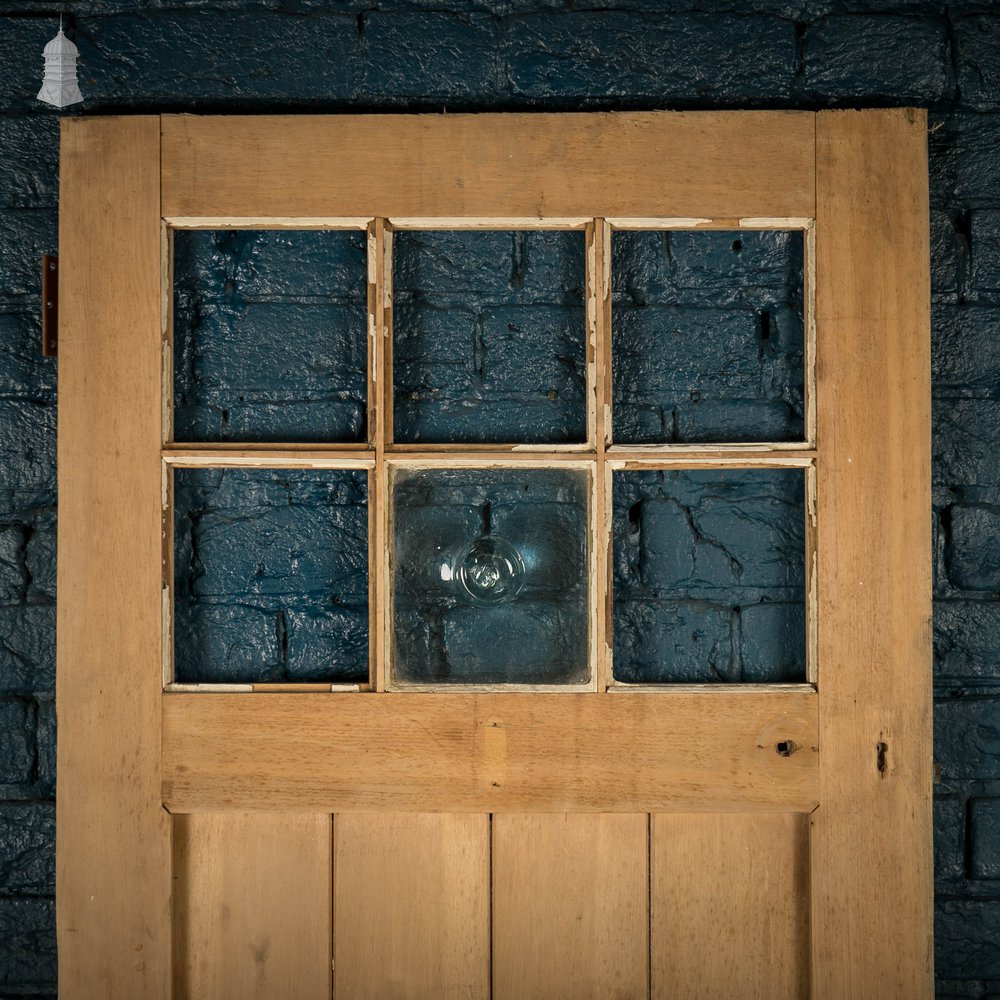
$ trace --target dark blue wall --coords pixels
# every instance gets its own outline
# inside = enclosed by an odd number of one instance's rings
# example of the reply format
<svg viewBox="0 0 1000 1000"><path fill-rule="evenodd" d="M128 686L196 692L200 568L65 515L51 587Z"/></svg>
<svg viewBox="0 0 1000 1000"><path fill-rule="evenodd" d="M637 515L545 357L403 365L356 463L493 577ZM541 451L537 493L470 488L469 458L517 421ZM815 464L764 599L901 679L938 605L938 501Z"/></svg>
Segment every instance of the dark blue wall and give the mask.
<svg viewBox="0 0 1000 1000"><path fill-rule="evenodd" d="M67 30L81 48L84 114L168 110L229 112L506 109L804 107L913 104L930 108L934 322L936 615L937 730L935 756L941 766L936 818L938 977L941 997L1000 996L1000 126L1000 14L991 3L934 3L917 0L547 0L371 0L216 0L215 4L184 0L69 2ZM43 44L54 34L60 2L0 0L0 913L0 998L54 992L53 872L55 363L38 357L38 256L55 249L59 114L36 103Z"/></svg>

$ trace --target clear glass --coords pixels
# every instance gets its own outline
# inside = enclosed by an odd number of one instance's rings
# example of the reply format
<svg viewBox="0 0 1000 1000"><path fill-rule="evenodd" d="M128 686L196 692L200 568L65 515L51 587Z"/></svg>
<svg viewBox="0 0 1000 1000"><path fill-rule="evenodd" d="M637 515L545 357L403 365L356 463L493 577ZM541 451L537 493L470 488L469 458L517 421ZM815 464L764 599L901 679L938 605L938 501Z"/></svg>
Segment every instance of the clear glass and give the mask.
<svg viewBox="0 0 1000 1000"><path fill-rule="evenodd" d="M393 611L392 632L392 672L394 684L584 684L590 677L588 630L588 497L590 478L586 471L559 469L434 469L397 469L392 476L391 518Z"/></svg>

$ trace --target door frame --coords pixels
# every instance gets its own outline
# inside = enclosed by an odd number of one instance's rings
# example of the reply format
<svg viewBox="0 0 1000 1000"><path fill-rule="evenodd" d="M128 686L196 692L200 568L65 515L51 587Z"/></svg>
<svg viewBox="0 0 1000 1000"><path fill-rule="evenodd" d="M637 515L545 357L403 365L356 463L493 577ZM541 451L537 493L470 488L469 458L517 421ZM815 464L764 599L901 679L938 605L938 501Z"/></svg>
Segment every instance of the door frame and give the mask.
<svg viewBox="0 0 1000 1000"><path fill-rule="evenodd" d="M895 108L881 111L206 117L172 115L70 119L62 121L59 430L57 919L61 993L65 996L170 997L172 813L219 811L659 812L780 810L810 813L812 995L817 998L932 996L930 395L928 190L925 112ZM375 439L361 452L177 446L170 441L163 393L170 227L367 226L375 265L371 301L369 393L386 392L390 338L384 251L391 225L588 227L592 444L607 462L812 469L809 583L813 685L608 691L606 610L595 625L596 690L569 694L454 693L414 702L420 694L385 691L384 655L377 656L371 692L185 692L171 689L162 667L169 659L170 532L164 528L164 469L187 464L314 465L359 461L374 472L376 498L386 491L385 406L378 408ZM815 376L805 442L790 448L733 446L634 453L614 449L605 434L610 333L609 234L615 228L801 228L809 234L807 287L814 290ZM388 581L385 562L375 569L373 646L384 650ZM289 788L286 763L310 748L323 747L302 784ZM343 727L359 727L377 753L354 756ZM583 749L607 779L596 783L579 767ZM385 552L387 525L373 519L374 552ZM791 756L775 754L775 743L790 740L806 750ZM607 549L597 543L597 573L607 574ZM412 767L414 747L429 767Z"/></svg>

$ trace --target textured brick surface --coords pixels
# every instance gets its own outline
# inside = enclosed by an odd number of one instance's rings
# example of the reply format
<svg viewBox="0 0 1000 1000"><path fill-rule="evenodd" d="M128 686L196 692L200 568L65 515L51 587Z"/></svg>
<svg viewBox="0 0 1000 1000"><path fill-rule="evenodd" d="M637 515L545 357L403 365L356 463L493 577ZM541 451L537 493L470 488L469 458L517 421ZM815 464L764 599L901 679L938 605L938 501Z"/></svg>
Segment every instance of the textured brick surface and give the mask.
<svg viewBox="0 0 1000 1000"><path fill-rule="evenodd" d="M289 441L359 441L365 436L366 294L367 269L364 234L330 231L188 231L175 234L175 353L174 357L175 435L176 440Z"/></svg>
<svg viewBox="0 0 1000 1000"><path fill-rule="evenodd" d="M1000 304L1000 210L981 209L971 213L971 234L972 262L971 286L977 298Z"/></svg>
<svg viewBox="0 0 1000 1000"><path fill-rule="evenodd" d="M823 18L806 30L804 44L804 77L808 97L823 100L862 99L870 103L879 97L901 103L925 104L950 97L954 86L946 27L944 19L847 14Z"/></svg>
<svg viewBox="0 0 1000 1000"><path fill-rule="evenodd" d="M672 16L595 10L514 17L506 25L508 77L513 94L536 98L620 97L629 100L651 98L706 105L728 102L737 94L743 103L790 97L796 70L796 37L793 22L765 16L742 18L724 14L677 14ZM734 44L754 53L753 60L731 58Z"/></svg>
<svg viewBox="0 0 1000 1000"><path fill-rule="evenodd" d="M969 860L969 870L972 878L994 880L1000 879L1000 798L974 798L970 803L970 834L971 850Z"/></svg>
<svg viewBox="0 0 1000 1000"><path fill-rule="evenodd" d="M1000 306L1000 59L996 5L977 0L609 0L595 5L553 0L345 0L173 0L79 0L67 14L67 30L79 43L85 105L69 114L167 110L237 112L608 108L803 107L923 104L931 108L932 275L934 294L934 444L936 583L937 756L944 778L937 810L939 997L1000 998L1000 879L966 877L998 848L996 831L969 804L999 799L997 720L1000 716L1000 609L988 554L997 552L996 523L984 513L1000 507L1000 335L994 310ZM37 356L38 253L55 248L59 114L36 103L43 43L54 34L59 4L0 1L0 521L3 525L0 614L0 702L3 708L2 767L17 771L29 745L35 747L28 780L0 785L0 800L24 800L52 795L54 626L51 548L55 478L54 361ZM282 631L271 611L255 605L201 603L204 643L223 674L248 660L242 632L252 637L254 663L314 670L311 654L333 635L349 660L364 646L365 623L342 607L286 610ZM761 605L741 611L735 632L731 607L701 608L698 628L637 603L622 620L652 648L668 650L673 662L711 662L752 674L764 658L752 627L755 614L767 637L790 605ZM13 898L18 877L0 872L0 997L55 994L52 898ZM304 303L280 276L281 241L260 237L247 257L221 253L226 277L215 279L203 329L218 331L235 316L229 294L249 290L274 325L309 308L337 324L338 290ZM355 397L297 413L286 382L281 400L211 399L193 433L204 434L228 434L290 433L309 419L328 432L361 433ZM561 402L547 396L552 369L542 369L545 399L523 399L525 427L547 420ZM37 817L14 810L3 821L34 836ZM490 421L509 419L509 405L484 411ZM789 416L764 407L759 426ZM742 389L720 395L720 405L746 398ZM623 309L630 294L616 286L616 301ZM210 635L238 638L212 648ZM209 615L230 616L213 632ZM716 286L700 305L725 292ZM667 424L654 413L650 428Z"/></svg>
<svg viewBox="0 0 1000 1000"><path fill-rule="evenodd" d="M31 803L27 804L0 804L0 879L5 893L29 896L52 895L55 883L55 811L52 803Z"/></svg>
<svg viewBox="0 0 1000 1000"><path fill-rule="evenodd" d="M982 15L956 18L954 30L958 51L959 84L964 105L983 110L1000 110L1000 16L994 13Z"/></svg>
<svg viewBox="0 0 1000 1000"><path fill-rule="evenodd" d="M938 905L935 919L936 973L942 979L1000 979L1000 941L994 929L1000 924L1000 900L945 900Z"/></svg>
<svg viewBox="0 0 1000 1000"><path fill-rule="evenodd" d="M462 233L402 232L394 237L394 433L398 442L490 441L495 442L569 443L585 440L585 373L584 242L582 233L466 232Z"/></svg>
<svg viewBox="0 0 1000 1000"><path fill-rule="evenodd" d="M55 911L53 898L5 898L0 895L0 987L10 995L47 993L55 982L56 973Z"/></svg>
<svg viewBox="0 0 1000 1000"><path fill-rule="evenodd" d="M798 234L741 232L621 232L613 236L613 436L618 443L790 440L801 439L803 431L802 239Z"/></svg>
<svg viewBox="0 0 1000 1000"><path fill-rule="evenodd" d="M804 679L804 484L801 472L743 471L735 472L616 472L613 485L614 633L614 672L617 679L634 682L790 681Z"/></svg>
<svg viewBox="0 0 1000 1000"><path fill-rule="evenodd" d="M359 681L368 679L367 485L365 473L273 470L178 470L175 477L176 680L186 682L308 680Z"/></svg>

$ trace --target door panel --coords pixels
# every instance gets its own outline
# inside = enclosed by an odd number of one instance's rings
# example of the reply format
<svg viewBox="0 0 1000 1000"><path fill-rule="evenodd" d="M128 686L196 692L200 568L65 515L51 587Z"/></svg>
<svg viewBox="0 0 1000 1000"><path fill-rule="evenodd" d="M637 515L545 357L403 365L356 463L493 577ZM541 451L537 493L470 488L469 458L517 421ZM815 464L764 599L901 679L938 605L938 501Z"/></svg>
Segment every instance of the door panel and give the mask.
<svg viewBox="0 0 1000 1000"><path fill-rule="evenodd" d="M499 1000L545 1000L556 997L632 1000L648 996L648 816L644 814L579 814L497 815L493 816L493 996Z"/></svg>
<svg viewBox="0 0 1000 1000"><path fill-rule="evenodd" d="M801 1000L809 995L809 911L808 816L801 814L657 814L652 817L651 876L652 996L660 1000Z"/></svg>
<svg viewBox="0 0 1000 1000"><path fill-rule="evenodd" d="M184 814L174 820L173 843L174 864L173 905L174 993L177 998L231 1000L285 996L303 1000L317 1000L330 996L330 939L331 819L325 814Z"/></svg>
<svg viewBox="0 0 1000 1000"><path fill-rule="evenodd" d="M334 818L334 977L336 997L363 1000L407 1000L433 996L448 1000L475 1000L489 996L489 816L404 813L364 814L342 813Z"/></svg>

